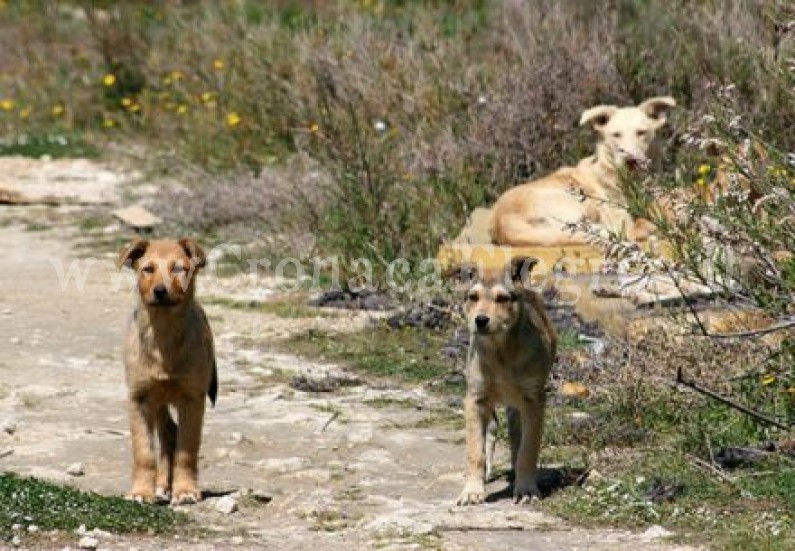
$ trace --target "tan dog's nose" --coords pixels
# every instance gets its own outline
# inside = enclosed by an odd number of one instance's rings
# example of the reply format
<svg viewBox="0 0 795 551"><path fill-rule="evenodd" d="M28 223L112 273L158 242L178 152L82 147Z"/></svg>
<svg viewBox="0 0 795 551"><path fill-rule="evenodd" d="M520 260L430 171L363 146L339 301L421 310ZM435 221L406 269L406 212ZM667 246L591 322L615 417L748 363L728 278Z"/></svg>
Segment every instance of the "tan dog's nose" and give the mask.
<svg viewBox="0 0 795 551"><path fill-rule="evenodd" d="M488 326L490 319L487 315L481 314L475 317L475 323L478 330L484 330Z"/></svg>
<svg viewBox="0 0 795 551"><path fill-rule="evenodd" d="M153 288L153 292L154 298L160 301L168 297L168 288L162 283L157 285Z"/></svg>

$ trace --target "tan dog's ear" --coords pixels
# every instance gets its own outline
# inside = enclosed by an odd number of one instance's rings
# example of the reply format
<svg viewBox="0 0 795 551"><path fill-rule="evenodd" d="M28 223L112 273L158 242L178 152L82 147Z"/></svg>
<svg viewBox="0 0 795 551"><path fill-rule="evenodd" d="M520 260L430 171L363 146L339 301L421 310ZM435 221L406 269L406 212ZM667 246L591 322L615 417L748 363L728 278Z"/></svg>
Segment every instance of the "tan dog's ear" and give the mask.
<svg viewBox="0 0 795 551"><path fill-rule="evenodd" d="M538 263L540 259L533 257L516 257L511 259L506 271L509 276L511 281L515 284L525 287L529 286L530 281L529 277L532 270Z"/></svg>
<svg viewBox="0 0 795 551"><path fill-rule="evenodd" d="M610 105L600 105L586 110L582 113L579 125L592 124L595 129L599 130L607 124L612 116L616 113L617 107Z"/></svg>
<svg viewBox="0 0 795 551"><path fill-rule="evenodd" d="M178 242L185 252L191 259L192 266L196 268L201 268L205 266L207 262L206 256L203 250L193 238L181 238Z"/></svg>
<svg viewBox="0 0 795 551"><path fill-rule="evenodd" d="M662 96L650 98L638 105L638 108L645 113L648 117L654 121L657 127L664 125L667 120L667 111L676 106L676 101L671 96Z"/></svg>
<svg viewBox="0 0 795 551"><path fill-rule="evenodd" d="M478 265L473 263L465 263L460 265L452 267L446 274L447 278L451 280L454 286L459 287L467 287L471 285L480 278L480 270Z"/></svg>
<svg viewBox="0 0 795 551"><path fill-rule="evenodd" d="M118 262L119 267L125 267L135 269L137 269L137 262L145 253L149 245L149 241L137 238L124 247L119 253Z"/></svg>

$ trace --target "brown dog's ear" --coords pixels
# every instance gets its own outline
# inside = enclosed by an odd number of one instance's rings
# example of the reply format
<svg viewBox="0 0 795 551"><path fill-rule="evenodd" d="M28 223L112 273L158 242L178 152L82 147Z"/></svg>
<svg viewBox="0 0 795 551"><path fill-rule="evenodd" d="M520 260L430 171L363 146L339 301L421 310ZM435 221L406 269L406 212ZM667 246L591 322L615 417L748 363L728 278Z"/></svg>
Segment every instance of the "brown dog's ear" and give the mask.
<svg viewBox="0 0 795 551"><path fill-rule="evenodd" d="M141 239L135 239L121 250L119 254L118 261L119 267L124 267L136 269L138 260L144 255L149 245L149 241Z"/></svg>
<svg viewBox="0 0 795 551"><path fill-rule="evenodd" d="M511 259L506 271L513 283L524 287L529 286L530 281L529 278L532 270L539 261L539 259L534 257L516 257Z"/></svg>
<svg viewBox="0 0 795 551"><path fill-rule="evenodd" d="M582 113L579 125L591 124L597 130L599 130L605 126L616 112L617 111L617 107L610 105L599 105L586 110Z"/></svg>
<svg viewBox="0 0 795 551"><path fill-rule="evenodd" d="M191 259L192 265L196 268L201 268L206 265L207 259L203 250L193 238L181 238L178 242L185 252Z"/></svg>
<svg viewBox="0 0 795 551"><path fill-rule="evenodd" d="M654 121L657 127L664 125L667 120L667 113L671 108L676 106L676 101L671 96L660 96L656 97L650 98L638 105L638 108L645 113L648 117Z"/></svg>

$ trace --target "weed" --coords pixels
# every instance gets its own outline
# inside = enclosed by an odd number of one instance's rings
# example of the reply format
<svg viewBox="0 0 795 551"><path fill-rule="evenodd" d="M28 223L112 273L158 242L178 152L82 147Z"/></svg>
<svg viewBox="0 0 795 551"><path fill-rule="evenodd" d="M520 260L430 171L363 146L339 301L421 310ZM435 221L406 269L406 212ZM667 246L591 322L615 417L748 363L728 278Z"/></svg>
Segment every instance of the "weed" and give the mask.
<svg viewBox="0 0 795 551"><path fill-rule="evenodd" d="M185 521L184 515L175 512L168 508L146 506L117 497L108 497L54 484L33 478L28 478L9 473L0 474L0 533L10 534L12 525L16 524L29 525L34 524L45 530L57 529L71 531L83 525L114 532L143 532L147 531L164 532Z"/></svg>

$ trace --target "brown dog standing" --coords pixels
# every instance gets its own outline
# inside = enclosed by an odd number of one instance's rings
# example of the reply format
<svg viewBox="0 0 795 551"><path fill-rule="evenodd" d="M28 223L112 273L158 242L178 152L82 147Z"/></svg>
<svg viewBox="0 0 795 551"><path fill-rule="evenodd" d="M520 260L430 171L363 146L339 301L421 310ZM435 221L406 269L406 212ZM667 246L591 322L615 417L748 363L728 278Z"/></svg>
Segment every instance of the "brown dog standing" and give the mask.
<svg viewBox="0 0 795 551"><path fill-rule="evenodd" d="M471 282L464 307L471 335L466 371L467 389L464 403L466 428L467 470L465 486L458 499L459 506L481 503L485 497L486 435L497 405L507 406L512 468L514 472L514 501L521 502L540 494L537 484L537 465L541 444L545 403L545 387L556 353L556 333L542 306L541 298L530 288L526 277L533 260L516 259L503 270L482 270L476 274L471 270L462 270L462 276Z"/></svg>
<svg viewBox="0 0 795 551"><path fill-rule="evenodd" d="M168 498L175 504L197 502L202 498L197 482L198 460L206 396L215 404L217 389L217 377L212 334L204 311L194 298L196 272L206 264L204 252L193 240L184 238L177 241L158 240L154 241L135 240L121 251L118 263L136 270L138 299L127 334L124 349L124 359L129 396L128 403L133 452L133 484L128 497L140 501ZM168 406L174 406L178 416L178 426L171 418ZM159 456L155 457L154 432L159 438Z"/></svg>

